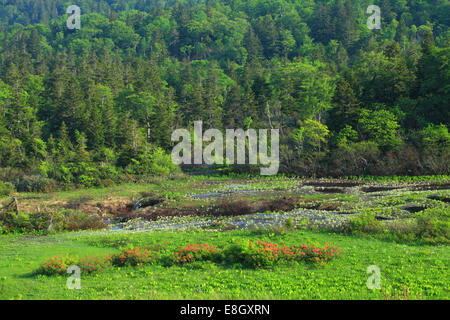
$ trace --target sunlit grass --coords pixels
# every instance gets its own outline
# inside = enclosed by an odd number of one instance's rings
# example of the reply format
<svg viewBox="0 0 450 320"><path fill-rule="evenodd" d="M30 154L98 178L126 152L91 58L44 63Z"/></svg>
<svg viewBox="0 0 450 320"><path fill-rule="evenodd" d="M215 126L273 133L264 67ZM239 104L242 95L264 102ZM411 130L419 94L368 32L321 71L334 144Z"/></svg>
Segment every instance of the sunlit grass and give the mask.
<svg viewBox="0 0 450 320"><path fill-rule="evenodd" d="M280 234L262 233L251 231L237 231L222 233L196 232L147 232L113 235L89 232L71 233L38 238L22 236L0 236L0 299L47 299L383 299L380 290L369 290L365 284L369 276L366 272L369 265L376 265L381 268L382 288L390 290L406 285L413 298L432 299L448 299L448 275L449 249L445 246L422 246L398 244L371 239L353 237L328 233L317 233L305 230L298 230ZM210 265L197 265L194 270L189 267L165 267L160 264L145 266L138 270L134 268L113 268L97 274L82 276L82 290L70 290L66 288L67 276L36 276L32 275L42 262L55 255L103 255L119 252L120 248L131 245L147 248L160 246L163 252L168 253L188 243L209 243L217 245L246 239L253 240L265 240L280 243L328 243L340 246L344 251L341 257L322 267L301 264L256 270Z"/></svg>

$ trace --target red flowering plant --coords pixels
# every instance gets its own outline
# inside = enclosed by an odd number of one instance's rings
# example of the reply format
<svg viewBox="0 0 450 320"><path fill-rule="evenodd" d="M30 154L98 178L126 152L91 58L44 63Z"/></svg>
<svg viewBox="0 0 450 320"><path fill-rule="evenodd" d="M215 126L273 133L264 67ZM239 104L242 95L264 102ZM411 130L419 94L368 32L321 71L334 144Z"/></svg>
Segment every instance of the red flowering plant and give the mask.
<svg viewBox="0 0 450 320"><path fill-rule="evenodd" d="M82 273L93 273L104 269L110 266L111 264L111 256L107 255L109 256L104 257L94 256L90 256L81 258L78 264L80 268Z"/></svg>
<svg viewBox="0 0 450 320"><path fill-rule="evenodd" d="M295 260L303 260L318 263L322 265L326 263L340 255L342 251L339 247L331 246L327 244L322 248L317 246L311 245L302 244L301 246L297 247L293 247L292 249L295 253Z"/></svg>
<svg viewBox="0 0 450 320"><path fill-rule="evenodd" d="M58 274L65 274L67 270L67 268L71 265L76 265L78 264L78 260L74 258L70 257L66 257L56 256L55 257L51 257L50 259L43 263L43 264L38 271L39 274L51 275Z"/></svg>
<svg viewBox="0 0 450 320"><path fill-rule="evenodd" d="M327 244L324 248L310 245L302 245L298 247L294 246L280 245L270 242L258 241L256 242L246 241L241 243L237 242L227 247L224 253L225 260L229 263L235 264L237 263L247 267L269 267L274 265L291 261L309 261L321 264L322 265L329 261L341 253L340 249L335 247L331 247Z"/></svg>
<svg viewBox="0 0 450 320"><path fill-rule="evenodd" d="M74 265L78 266L83 274L93 273L101 270L106 268L111 265L111 257L90 256L81 258L81 259L73 257L67 257L55 256L44 262L40 268L37 273L42 274L50 275L59 274L65 274L69 266Z"/></svg>
<svg viewBox="0 0 450 320"><path fill-rule="evenodd" d="M135 266L139 267L152 262L153 261L151 253L148 249L139 249L141 248L130 249L126 248L122 253L116 254L111 257L111 261L113 265L121 267L124 266Z"/></svg>
<svg viewBox="0 0 450 320"><path fill-rule="evenodd" d="M184 264L191 263L195 261L212 261L216 260L217 256L217 247L206 243L202 244L189 244L173 253L171 261L174 264L182 265Z"/></svg>

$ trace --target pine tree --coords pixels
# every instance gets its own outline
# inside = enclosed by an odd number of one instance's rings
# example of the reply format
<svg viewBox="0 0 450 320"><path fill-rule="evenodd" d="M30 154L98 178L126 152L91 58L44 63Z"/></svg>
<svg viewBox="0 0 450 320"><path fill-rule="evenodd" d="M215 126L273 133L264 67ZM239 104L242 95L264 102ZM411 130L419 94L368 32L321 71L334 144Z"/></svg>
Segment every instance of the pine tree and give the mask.
<svg viewBox="0 0 450 320"><path fill-rule="evenodd" d="M357 120L359 113L360 104L353 90L348 81L341 77L337 83L333 98L334 108L330 112L329 118L327 122L328 126L331 130L338 131L342 129L347 125L355 127L357 123Z"/></svg>

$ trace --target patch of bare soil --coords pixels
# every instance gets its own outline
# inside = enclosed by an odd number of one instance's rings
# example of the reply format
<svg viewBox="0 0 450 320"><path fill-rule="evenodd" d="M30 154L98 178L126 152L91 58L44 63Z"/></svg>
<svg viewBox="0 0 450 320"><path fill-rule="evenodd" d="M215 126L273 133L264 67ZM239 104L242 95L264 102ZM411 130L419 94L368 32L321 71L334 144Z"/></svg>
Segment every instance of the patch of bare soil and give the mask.
<svg viewBox="0 0 450 320"><path fill-rule="evenodd" d="M434 200L436 200L447 203L450 203L450 198L448 197L436 195L431 195L427 198Z"/></svg>
<svg viewBox="0 0 450 320"><path fill-rule="evenodd" d="M362 191L368 193L378 192L389 191L400 189L404 188L402 187L382 186L368 186L370 187L365 187L361 188Z"/></svg>
<svg viewBox="0 0 450 320"><path fill-rule="evenodd" d="M433 183L432 184L418 185L412 187L411 189L415 191L420 191L439 190L449 190L450 188L450 183L441 184Z"/></svg>
<svg viewBox="0 0 450 320"><path fill-rule="evenodd" d="M318 192L330 194L339 193L344 193L347 191L343 188L335 187L316 187L314 190Z"/></svg>
<svg viewBox="0 0 450 320"><path fill-rule="evenodd" d="M365 184L363 181L359 181L355 180L352 181L339 179L332 179L328 180L308 180L302 184L305 186L319 187L330 188L345 188L356 187Z"/></svg>
<svg viewBox="0 0 450 320"><path fill-rule="evenodd" d="M51 211L61 209L71 209L81 211L92 215L96 214L102 217L107 215L114 216L130 212L135 209L135 205L126 198L118 198L99 201L95 201L88 197L85 197L68 201L62 201L50 200L37 202L34 200L18 198L20 211L27 213L39 211Z"/></svg>
<svg viewBox="0 0 450 320"><path fill-rule="evenodd" d="M420 212L426 209L427 207L423 205L409 204L407 205L403 205L405 206L400 207L400 209L410 213L415 213Z"/></svg>

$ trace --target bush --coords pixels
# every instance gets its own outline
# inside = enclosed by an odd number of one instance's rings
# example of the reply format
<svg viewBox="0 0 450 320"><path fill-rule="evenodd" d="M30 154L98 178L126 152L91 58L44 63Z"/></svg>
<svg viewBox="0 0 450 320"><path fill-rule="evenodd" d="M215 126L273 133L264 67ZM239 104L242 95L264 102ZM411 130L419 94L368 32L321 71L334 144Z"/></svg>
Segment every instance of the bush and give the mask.
<svg viewBox="0 0 450 320"><path fill-rule="evenodd" d="M239 264L245 267L253 268L260 267L264 267L273 266L276 262L273 252L269 252L263 249L257 244L254 245L252 242L247 242L241 243L237 242L234 244L230 245L225 249L224 254L224 259L226 263L231 264Z"/></svg>
<svg viewBox="0 0 450 320"><path fill-rule="evenodd" d="M350 228L351 232L356 233L377 233L382 231L383 230L383 226L382 222L376 219L374 214L370 213L365 213L367 214L361 214L350 220Z"/></svg>
<svg viewBox="0 0 450 320"><path fill-rule="evenodd" d="M153 260L150 253L149 249L142 249L136 248L133 250L127 248L122 253L113 255L111 260L113 265L121 267L124 266L140 266L151 263Z"/></svg>
<svg viewBox="0 0 450 320"><path fill-rule="evenodd" d="M80 211L74 210L63 210L65 211L54 213L54 229L57 231L62 231L67 230L67 231L90 230L102 229L106 227L106 225L102 219L97 215L90 215L86 213Z"/></svg>
<svg viewBox="0 0 450 320"><path fill-rule="evenodd" d="M0 213L0 233L38 233L47 232L51 220L52 222L52 229L56 231L70 231L103 229L107 226L100 217L96 215L89 215L89 214L74 210L66 210L62 211L49 213L36 212L30 213L23 213L21 212L17 215L13 212Z"/></svg>
<svg viewBox="0 0 450 320"><path fill-rule="evenodd" d="M150 153L147 151L143 152L137 159L132 158L129 163L126 167L126 172L133 175L145 175L162 176L166 176L172 174L177 174L180 172L180 168L172 162L170 155L165 153L163 149L159 147L155 147L152 153Z"/></svg>
<svg viewBox="0 0 450 320"><path fill-rule="evenodd" d="M421 239L429 243L449 243L449 237L450 223L448 218L441 217L439 211L426 211L416 215L416 221L417 225L416 234L417 238Z"/></svg>
<svg viewBox="0 0 450 320"><path fill-rule="evenodd" d="M156 147L154 153L150 157L150 165L149 172L150 174L159 176L162 175L168 175L176 172L179 167L175 164L173 162L170 155L165 153L163 149Z"/></svg>
<svg viewBox="0 0 450 320"><path fill-rule="evenodd" d="M216 247L205 243L203 244L189 244L183 248L176 251L172 256L172 263L181 265L184 264L201 261L208 261L215 260L216 256Z"/></svg>
<svg viewBox="0 0 450 320"><path fill-rule="evenodd" d="M290 217L285 221L284 226L287 230L291 230L295 229L295 225L292 217Z"/></svg>
<svg viewBox="0 0 450 320"><path fill-rule="evenodd" d="M270 267L278 264L296 261L297 262L303 261L317 263L322 265L333 259L341 253L341 250L337 247L330 247L328 244L323 248L311 245L304 244L299 246L294 246L280 245L269 242L257 241L256 243L252 242L248 242L232 244L224 250L224 259L226 263L234 264L238 263L246 267L254 268L259 267Z"/></svg>
<svg viewBox="0 0 450 320"><path fill-rule="evenodd" d="M80 268L81 273L88 274L96 272L105 269L111 265L111 256L104 257L94 256L90 256L79 259L74 257L63 257L57 256L51 258L47 261L39 268L37 272L38 274L53 275L58 274L62 275L66 273L69 266L74 265Z"/></svg>
<svg viewBox="0 0 450 320"><path fill-rule="evenodd" d="M322 265L328 262L341 254L341 250L337 247L326 245L324 248L312 245L289 246L260 241L254 242L248 241L246 242L229 244L222 250L213 245L205 244L189 244L168 256L160 257L158 251L138 248L132 249L126 249L120 253L105 257L91 256L80 258L55 256L51 258L42 264L36 273L48 275L64 274L69 266L74 265L79 267L82 273L88 274L100 271L111 266L121 267L130 266L139 268L145 264L150 264L156 261L162 262L169 266L174 265L188 265L194 269L208 270L215 267L217 262L233 265L237 264L244 267L253 268L274 266L283 263L304 261Z"/></svg>
<svg viewBox="0 0 450 320"><path fill-rule="evenodd" d="M15 189L13 184L8 182L1 182L0 180L0 196L8 196L15 192Z"/></svg>
<svg viewBox="0 0 450 320"><path fill-rule="evenodd" d="M350 142L346 145L342 145L331 151L329 159L327 161L327 171L328 175L336 177L338 176L357 175L362 175L374 173L377 161L381 157L381 153L376 143L372 141L363 141L354 143Z"/></svg>
<svg viewBox="0 0 450 320"><path fill-rule="evenodd" d="M39 175L33 175L29 176L21 176L15 180L15 188L20 192L48 192L52 191L56 189L57 185L56 181Z"/></svg>
<svg viewBox="0 0 450 320"><path fill-rule="evenodd" d="M82 273L86 273L88 274L96 272L105 269L111 265L111 256L102 257L98 256L89 256L80 259L77 265L80 267Z"/></svg>
<svg viewBox="0 0 450 320"><path fill-rule="evenodd" d="M24 175L24 173L23 169L11 167L6 167L4 168L0 168L0 181L13 183L22 176Z"/></svg>
<svg viewBox="0 0 450 320"><path fill-rule="evenodd" d="M425 209L423 212L416 213L413 219L393 221L385 224L376 220L373 214L366 214L358 216L350 221L350 232L355 233L368 233L377 234L377 238L401 242L414 242L421 241L428 244L446 244L450 243L449 237L450 235L450 223L448 209L446 205Z"/></svg>
<svg viewBox="0 0 450 320"><path fill-rule="evenodd" d="M78 259L70 257L64 257L56 256L49 259L49 260L44 263L38 271L39 274L52 275L59 274L61 275L66 273L69 266L78 264Z"/></svg>
<svg viewBox="0 0 450 320"><path fill-rule="evenodd" d="M39 233L44 231L47 229L49 222L49 218L47 214L37 213L20 213L17 215L13 212L6 212L0 214L0 234L17 233Z"/></svg>

